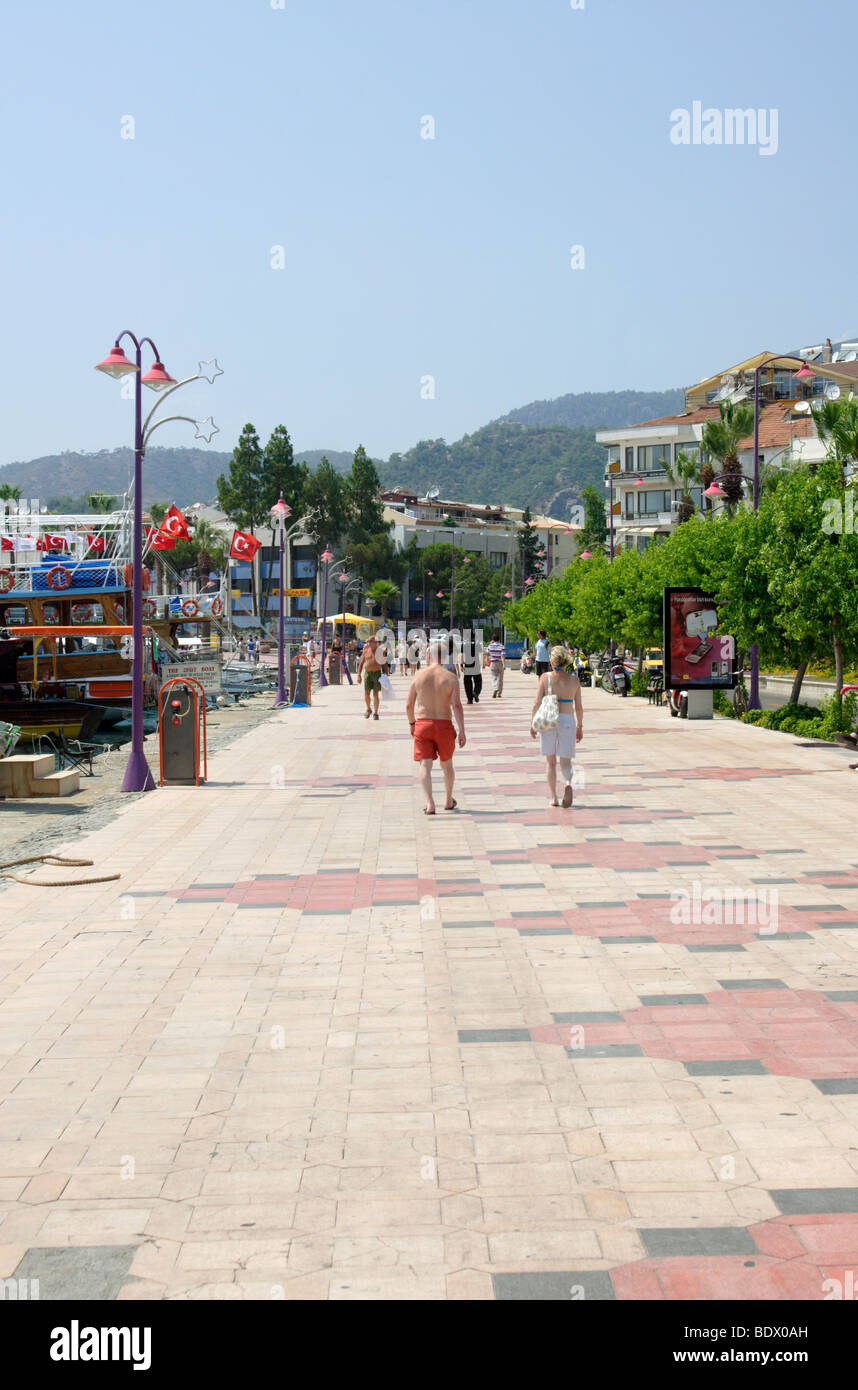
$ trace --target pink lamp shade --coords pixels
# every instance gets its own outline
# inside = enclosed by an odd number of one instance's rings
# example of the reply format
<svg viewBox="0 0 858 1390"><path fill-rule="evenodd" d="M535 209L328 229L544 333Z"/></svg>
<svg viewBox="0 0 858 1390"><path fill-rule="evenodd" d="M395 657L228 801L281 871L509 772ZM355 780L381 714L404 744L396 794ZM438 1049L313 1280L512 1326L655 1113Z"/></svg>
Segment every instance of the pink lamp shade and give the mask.
<svg viewBox="0 0 858 1390"><path fill-rule="evenodd" d="M334 558L332 553L326 548L322 553L320 557L321 561L327 564L331 562Z"/></svg>
<svg viewBox="0 0 858 1390"><path fill-rule="evenodd" d="M277 522L284 522L291 514L291 508L285 501L281 493L277 502L272 506L271 511L272 518Z"/></svg>
<svg viewBox="0 0 858 1390"><path fill-rule="evenodd" d="M643 478L639 476L636 480L635 485L636 486L642 485L645 483L644 482Z"/></svg>
<svg viewBox="0 0 858 1390"><path fill-rule="evenodd" d="M715 481L709 487L704 490L703 495L704 496L712 498L725 498L727 495L726 491L719 486Z"/></svg>
<svg viewBox="0 0 858 1390"><path fill-rule="evenodd" d="M511 590L507 590L509 591L506 591L504 597L508 599L512 598L512 594Z"/></svg>
<svg viewBox="0 0 858 1390"><path fill-rule="evenodd" d="M816 374L812 371L806 363L794 374L793 380L808 380L814 378Z"/></svg>
<svg viewBox="0 0 858 1390"><path fill-rule="evenodd" d="M119 379L138 370L135 364L128 359L120 346L116 344L110 351L108 355L103 361L96 365L95 369L101 371L115 379Z"/></svg>
<svg viewBox="0 0 858 1390"><path fill-rule="evenodd" d="M160 361L156 361L150 369L142 378L142 383L157 392L176 384L175 379L170 376Z"/></svg>
<svg viewBox="0 0 858 1390"><path fill-rule="evenodd" d="M339 583L343 584L347 583L349 579L348 573L344 571L340 574L339 579Z"/></svg>
<svg viewBox="0 0 858 1390"><path fill-rule="evenodd" d="M592 558L592 552L589 551L589 549L585 549L585 550L581 552L580 557L585 559Z"/></svg>
<svg viewBox="0 0 858 1390"><path fill-rule="evenodd" d="M440 598L444 598L444 592L442 589L441 591L437 591L436 597Z"/></svg>

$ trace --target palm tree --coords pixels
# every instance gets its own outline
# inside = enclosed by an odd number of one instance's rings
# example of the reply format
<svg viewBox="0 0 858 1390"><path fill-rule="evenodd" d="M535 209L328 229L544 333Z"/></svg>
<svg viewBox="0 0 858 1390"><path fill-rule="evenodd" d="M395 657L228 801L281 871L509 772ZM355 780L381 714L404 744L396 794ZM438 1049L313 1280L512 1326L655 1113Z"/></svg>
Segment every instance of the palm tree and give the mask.
<svg viewBox="0 0 858 1390"><path fill-rule="evenodd" d="M21 487L7 484L2 484L0 487L0 502L2 502L2 514L5 515L7 511L7 503L11 501L17 502L20 499L22 490Z"/></svg>
<svg viewBox="0 0 858 1390"><path fill-rule="evenodd" d="M812 408L811 413L820 441L829 444L829 456L839 462L844 481L848 463L858 463L858 399L850 396L837 399L824 399Z"/></svg>
<svg viewBox="0 0 858 1390"><path fill-rule="evenodd" d="M386 623L388 607L398 599L400 594L399 587L389 579L377 579L367 591L365 597L368 602L381 608L382 623Z"/></svg>
<svg viewBox="0 0 858 1390"><path fill-rule="evenodd" d="M224 534L205 519L197 520L193 529L192 538L196 551L196 566L201 590L206 587L213 569L223 570L226 558Z"/></svg>
<svg viewBox="0 0 858 1390"><path fill-rule="evenodd" d="M677 525L686 522L694 515L696 509L690 491L690 484L699 480L697 454L692 457L679 450L676 455L675 466L671 467L670 463L662 457L659 462L670 480L682 486L682 496L677 517Z"/></svg>
<svg viewBox="0 0 858 1390"><path fill-rule="evenodd" d="M105 514L112 512L115 508L117 499L113 496L107 494L102 491L98 491L88 494L86 500L89 510L94 513Z"/></svg>
<svg viewBox="0 0 858 1390"><path fill-rule="evenodd" d="M731 511L742 500L742 471L738 456L738 444L753 431L754 415L753 408L747 404L722 401L719 405L720 419L707 421L702 430L701 442L703 450L720 464L720 471L724 476L720 482L726 497L727 508Z"/></svg>

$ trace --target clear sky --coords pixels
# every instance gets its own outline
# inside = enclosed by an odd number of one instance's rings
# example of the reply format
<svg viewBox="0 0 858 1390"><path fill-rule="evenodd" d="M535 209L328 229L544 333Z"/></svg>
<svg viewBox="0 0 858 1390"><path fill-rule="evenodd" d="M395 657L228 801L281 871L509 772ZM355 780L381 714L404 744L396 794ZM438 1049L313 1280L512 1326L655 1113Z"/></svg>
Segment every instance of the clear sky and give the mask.
<svg viewBox="0 0 858 1390"><path fill-rule="evenodd" d="M213 416L222 429L211 446L230 449L246 420L266 435L282 421L299 449L365 447L378 458L428 437L455 439L518 405L568 391L682 386L765 347L777 350L857 333L854 166L850 154L856 10L852 0L583 0L404 0L62 0L7 6L0 66L3 131L0 280L3 308L0 464L62 450L112 448L130 442L131 407L93 367L124 327L155 337L170 373L184 376L215 354L227 373L212 386L188 388L182 410ZM702 107L778 110L777 153L749 145L672 143L672 111ZM191 443L194 429L179 424L160 431L158 443ZM421 378L435 378L435 399L421 399ZM571 269L571 246L584 247L584 268ZM435 139L420 136L426 115L435 121ZM273 247L283 247L284 269L271 268ZM123 118L131 116L134 139L122 139Z"/></svg>

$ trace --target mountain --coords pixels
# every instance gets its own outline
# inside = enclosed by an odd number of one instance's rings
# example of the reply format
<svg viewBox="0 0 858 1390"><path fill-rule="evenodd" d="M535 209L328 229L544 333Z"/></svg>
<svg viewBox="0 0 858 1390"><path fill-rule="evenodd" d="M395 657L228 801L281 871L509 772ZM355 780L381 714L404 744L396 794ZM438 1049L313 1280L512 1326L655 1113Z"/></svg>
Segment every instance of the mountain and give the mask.
<svg viewBox="0 0 858 1390"><path fill-rule="evenodd" d="M567 428L528 427L510 422L496 422L449 445L442 439L422 441L402 455L394 454L386 464L376 464L384 487L402 486L421 492L437 485L442 498L479 502L500 503L563 515L588 483L601 488L604 484L605 450L595 442L594 431L585 427Z"/></svg>
<svg viewBox="0 0 858 1390"><path fill-rule="evenodd" d="M382 484L422 491L436 485L444 498L523 506L563 516L586 484L603 487L604 450L594 442L596 428L630 425L682 409L681 390L658 392L630 391L568 394L552 400L532 402L449 445L442 439L420 441L403 454L393 454L388 461L376 461ZM87 454L69 451L0 467L0 483L20 487L25 498L38 498L54 510L84 511L86 494L99 490L120 498L129 488L133 470L133 451L124 447ZM143 476L143 505L172 499L181 506L215 498L217 476L227 471L231 454L208 449L152 447L146 454ZM347 473L353 460L350 452L320 449L296 451L294 456L315 468L325 453L338 472Z"/></svg>
<svg viewBox="0 0 858 1390"><path fill-rule="evenodd" d="M572 393L550 400L533 402L510 412L500 419L530 426L586 426L592 429L632 426L646 420L680 412L684 404L684 391L677 389L658 392L625 391Z"/></svg>

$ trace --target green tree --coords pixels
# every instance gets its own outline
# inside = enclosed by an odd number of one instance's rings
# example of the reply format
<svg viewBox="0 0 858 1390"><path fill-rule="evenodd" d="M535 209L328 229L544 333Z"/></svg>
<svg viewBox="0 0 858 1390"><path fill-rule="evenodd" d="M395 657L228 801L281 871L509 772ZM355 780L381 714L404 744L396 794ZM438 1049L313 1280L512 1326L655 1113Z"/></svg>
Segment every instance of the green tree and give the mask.
<svg viewBox="0 0 858 1390"><path fill-rule="evenodd" d="M540 549L538 534L533 524L531 511L529 505L523 511L521 526L517 538L517 543L520 566L523 581L530 577L541 578L543 571L543 562L536 552Z"/></svg>
<svg viewBox="0 0 858 1390"><path fill-rule="evenodd" d="M351 470L346 479L346 491L350 512L349 538L357 544L366 544L375 536L389 532L392 524L383 521L383 505L378 498L380 487L379 476L374 464L361 445L356 449Z"/></svg>
<svg viewBox="0 0 858 1390"><path fill-rule="evenodd" d="M117 501L116 497L107 494L102 491L97 491L92 493L87 494L86 501L88 509L93 513L102 514L106 514L112 512L115 508Z"/></svg>
<svg viewBox="0 0 858 1390"><path fill-rule="evenodd" d="M386 621L389 607L397 602L400 596L400 587L388 579L381 578L375 580L366 593L366 600L371 606L380 608L382 621Z"/></svg>
<svg viewBox="0 0 858 1390"><path fill-rule="evenodd" d="M397 551L394 543L385 531L372 535L366 542L350 542L346 548L346 561L348 570L356 574L361 582L358 593L355 611L359 614L365 589L380 576L385 578L400 586L408 573L409 564L408 555Z"/></svg>
<svg viewBox="0 0 858 1390"><path fill-rule="evenodd" d="M744 403L721 401L719 405L719 420L709 420L703 427L701 441L703 451L717 461L720 466L718 471L728 476L723 477L720 485L725 493L727 507L731 512L737 507L743 496L742 471L738 456L738 445L753 431L754 415L752 407Z"/></svg>
<svg viewBox="0 0 858 1390"><path fill-rule="evenodd" d="M269 517L264 471L263 451L256 430L252 424L247 424L242 431L230 462L228 475L220 475L217 480L218 504L228 518L238 529L255 534L255 530ZM258 616L259 609L255 575L255 566L250 566L253 613Z"/></svg>
<svg viewBox="0 0 858 1390"><path fill-rule="evenodd" d="M678 451L673 467L665 458L658 460L669 479L682 487L682 494L676 522L682 524L688 521L694 514L696 509L690 492L691 484L699 480L699 471L697 455L691 457L683 451Z"/></svg>
<svg viewBox="0 0 858 1390"><path fill-rule="evenodd" d="M3 505L0 508L0 514L5 515L9 509L7 504L11 502L16 502L20 499L22 491L21 487L3 483L0 487L0 501Z"/></svg>
<svg viewBox="0 0 858 1390"><path fill-rule="evenodd" d="M580 539L580 549L604 549L608 535L605 498L591 483L582 490L581 497L585 511L584 521Z"/></svg>

